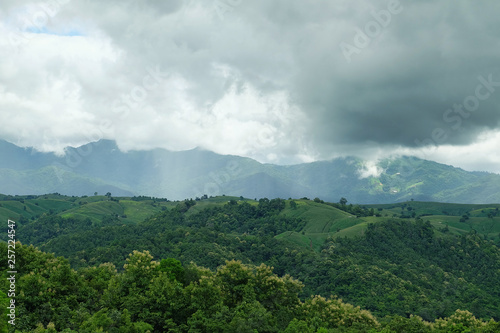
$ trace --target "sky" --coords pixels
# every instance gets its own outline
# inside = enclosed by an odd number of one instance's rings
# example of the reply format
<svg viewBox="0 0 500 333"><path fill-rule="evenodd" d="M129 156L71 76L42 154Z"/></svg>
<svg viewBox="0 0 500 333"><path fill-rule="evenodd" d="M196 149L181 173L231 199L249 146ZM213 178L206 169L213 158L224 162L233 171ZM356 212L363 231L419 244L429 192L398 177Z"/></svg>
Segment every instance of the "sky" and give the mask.
<svg viewBox="0 0 500 333"><path fill-rule="evenodd" d="M465 169L500 173L500 20L500 1L483 1L480 6L470 1L450 0L423 1L335 0L217 0L121 1L55 0L40 2L3 0L0 4L0 138L22 146L32 146L39 150L62 153L65 146L77 146L101 139L114 139L123 151L162 148L177 151L199 147L219 153L246 156L265 163L292 164L352 155L372 161L390 156L412 155Z"/></svg>

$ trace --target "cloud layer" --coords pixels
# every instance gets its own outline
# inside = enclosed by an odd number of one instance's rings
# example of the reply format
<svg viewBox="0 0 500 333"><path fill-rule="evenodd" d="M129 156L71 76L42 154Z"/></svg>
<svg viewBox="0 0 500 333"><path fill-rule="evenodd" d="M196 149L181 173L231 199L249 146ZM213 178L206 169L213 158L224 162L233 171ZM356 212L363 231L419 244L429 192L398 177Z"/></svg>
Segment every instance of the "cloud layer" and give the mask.
<svg viewBox="0 0 500 333"><path fill-rule="evenodd" d="M499 24L500 3L490 2L479 7L471 3L447 0L414 2L380 1L317 1L313 3L296 0L221 0L207 1L195 0L159 2L60 0L33 2L8 0L0 4L0 57L0 108L3 120L0 137L19 144L60 152L64 146L81 144L100 138L115 139L123 150L161 147L173 150L189 149L198 146L222 153L249 156L264 162L295 163L351 154L374 159L396 153L408 153L471 169L500 172L500 157L495 148L499 142L500 105Z"/></svg>

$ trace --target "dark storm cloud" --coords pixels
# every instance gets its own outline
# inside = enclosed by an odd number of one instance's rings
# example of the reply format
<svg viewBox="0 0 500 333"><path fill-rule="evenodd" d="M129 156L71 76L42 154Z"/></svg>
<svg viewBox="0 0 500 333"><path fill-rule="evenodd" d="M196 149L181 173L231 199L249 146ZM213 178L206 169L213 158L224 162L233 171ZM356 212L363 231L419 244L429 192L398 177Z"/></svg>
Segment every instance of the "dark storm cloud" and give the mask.
<svg viewBox="0 0 500 333"><path fill-rule="evenodd" d="M464 1L351 1L251 0L119 1L54 0L62 4L41 25L41 33L29 35L29 41L13 51L0 51L4 62L0 69L4 91L0 90L0 106L18 114L2 135L11 138L20 126L33 118L32 131L45 126L51 137L65 137L64 143L84 140L74 129L96 127L102 119L111 121L113 131L102 135L131 148L165 147L173 150L201 146L218 152L238 154L280 163L324 158L374 150L416 149L422 144L455 145L467 146L487 136L491 146L498 130L500 114L499 20L500 4L491 0L478 4ZM5 0L0 6L3 22L0 27L8 32L20 30L43 9L43 4ZM112 108L125 95L143 90L143 81L153 67L166 74L156 90L148 90L143 108L132 109L127 117L118 117ZM69 30L79 31L81 38L57 38L53 36ZM70 126L61 126L59 111L73 121ZM29 142L43 142L43 138L32 135Z"/></svg>
<svg viewBox="0 0 500 333"><path fill-rule="evenodd" d="M497 129L500 118L500 73L497 55L500 50L500 40L497 35L500 25L495 14L500 12L498 4L489 1L489 7L478 10L472 3L440 1L432 3L400 3L403 9L400 14L393 15L390 22L380 35L371 39L371 44L352 55L352 61L348 63L338 47L336 55L329 47L322 47L326 41L321 33L313 35L307 46L314 48L303 52L314 54L314 58L304 58L298 78L294 83L294 91L303 107L315 121L317 140L332 143L353 144L371 141L381 144L391 144L414 147L423 139L432 139L435 129L442 129L448 137L437 144L466 144L475 140L478 134L487 129ZM361 18L354 17L332 43L339 45L338 37L354 46L355 27L363 28L372 18L360 13L371 11L367 8L358 7L355 11ZM463 104L465 100L475 112L446 112L456 104ZM483 86L479 93L490 94L475 107L477 85ZM385 10L383 2L372 3L376 11ZM496 82L487 88L479 77ZM336 16L333 21L343 19Z"/></svg>

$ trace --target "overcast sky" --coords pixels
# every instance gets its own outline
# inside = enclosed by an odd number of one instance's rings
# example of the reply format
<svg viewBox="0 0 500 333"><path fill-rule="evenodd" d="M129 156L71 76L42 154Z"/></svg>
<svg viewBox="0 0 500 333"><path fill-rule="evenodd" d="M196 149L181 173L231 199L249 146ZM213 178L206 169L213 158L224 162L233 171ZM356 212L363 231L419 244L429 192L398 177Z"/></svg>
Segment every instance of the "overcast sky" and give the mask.
<svg viewBox="0 0 500 333"><path fill-rule="evenodd" d="M500 171L500 2L493 0L480 2L447 0L435 1L229 0L127 1L54 0L43 2L4 0L0 3L0 138L24 146L33 146L40 150L61 152L64 146L75 146L103 138L116 140L122 150L159 148L182 150L201 147L220 153L247 156L265 162L284 164L313 161L347 155L356 155L371 159L397 154L409 154L471 170Z"/></svg>

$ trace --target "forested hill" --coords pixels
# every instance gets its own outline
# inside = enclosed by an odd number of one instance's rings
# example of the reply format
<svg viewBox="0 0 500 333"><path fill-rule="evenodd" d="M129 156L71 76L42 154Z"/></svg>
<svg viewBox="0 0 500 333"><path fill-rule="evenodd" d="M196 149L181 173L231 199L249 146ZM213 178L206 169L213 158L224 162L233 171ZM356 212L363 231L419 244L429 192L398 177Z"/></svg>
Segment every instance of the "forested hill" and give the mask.
<svg viewBox="0 0 500 333"><path fill-rule="evenodd" d="M59 332L66 328L81 332L109 331L124 332L166 331L177 332L281 332L442 332L458 331L497 332L500 311L500 251L498 247L499 219L496 206L456 205L415 202L385 206L352 206L345 202L327 203L320 200L247 199L228 197L170 202L149 198L115 198L110 196L94 198L94 202L61 209L23 220L15 231L18 243L18 291L18 329L32 332L40 322L46 332L49 325ZM159 210L141 221L115 213L98 215L99 209L127 205L134 202L137 216L144 205ZM1 265L6 266L6 246L1 243ZM56 197L24 199L39 200L37 207L42 206L42 200L56 200ZM484 231L478 227L481 221L490 223ZM76 202L90 198L65 198ZM46 252L67 258L56 258Z"/></svg>
<svg viewBox="0 0 500 333"><path fill-rule="evenodd" d="M121 196L145 195L179 200L183 199L226 194L251 198L275 197L294 198L317 196L325 200L335 201L343 195L356 203L389 203L409 200L466 203L487 203L500 202L500 175L482 172L470 172L451 166L407 156L390 158L373 163L354 157L346 157L323 161L286 166L260 163L249 158L229 155L221 155L200 149L176 152L159 149L148 151L136 151L122 152L114 141L104 140L91 143L76 148L67 147L63 156L38 152L31 148L22 148L0 140L0 192L15 195L52 193L56 192L68 195L87 195L111 193Z"/></svg>

